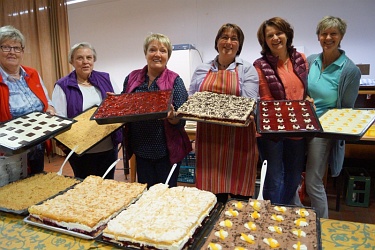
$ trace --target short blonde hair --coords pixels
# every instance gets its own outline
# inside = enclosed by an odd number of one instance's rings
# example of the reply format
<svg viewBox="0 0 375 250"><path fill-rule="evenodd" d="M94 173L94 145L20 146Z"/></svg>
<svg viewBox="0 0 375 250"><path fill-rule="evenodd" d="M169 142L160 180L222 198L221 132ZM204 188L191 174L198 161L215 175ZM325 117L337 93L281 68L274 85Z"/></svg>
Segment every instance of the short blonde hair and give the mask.
<svg viewBox="0 0 375 250"><path fill-rule="evenodd" d="M173 47L168 37L164 35L159 33L155 33L148 36L146 37L143 47L145 56L147 54L147 50L151 42L156 41L160 42L162 44L167 47L168 53L168 60L171 56Z"/></svg>

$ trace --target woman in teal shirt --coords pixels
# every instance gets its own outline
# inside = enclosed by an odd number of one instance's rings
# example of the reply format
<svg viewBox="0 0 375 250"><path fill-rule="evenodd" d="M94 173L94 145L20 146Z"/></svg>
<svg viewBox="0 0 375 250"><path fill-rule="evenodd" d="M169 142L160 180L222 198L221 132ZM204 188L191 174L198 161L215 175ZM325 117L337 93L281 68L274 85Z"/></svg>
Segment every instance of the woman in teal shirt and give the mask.
<svg viewBox="0 0 375 250"><path fill-rule="evenodd" d="M360 71L356 65L346 56L344 51L340 49L340 44L345 34L347 25L345 21L338 17L326 16L318 23L316 31L317 37L324 52L312 55L307 58L309 66L308 85L308 94L315 106L317 115L320 116L329 109L334 108L353 108L357 97L361 76ZM319 217L328 218L328 209L327 198L323 181L326 170L327 162L331 167L331 173L333 177L338 176L341 171L343 163L345 151L345 141L323 138L313 138L308 141L308 152L306 168L306 190L311 201L311 206L315 208Z"/></svg>

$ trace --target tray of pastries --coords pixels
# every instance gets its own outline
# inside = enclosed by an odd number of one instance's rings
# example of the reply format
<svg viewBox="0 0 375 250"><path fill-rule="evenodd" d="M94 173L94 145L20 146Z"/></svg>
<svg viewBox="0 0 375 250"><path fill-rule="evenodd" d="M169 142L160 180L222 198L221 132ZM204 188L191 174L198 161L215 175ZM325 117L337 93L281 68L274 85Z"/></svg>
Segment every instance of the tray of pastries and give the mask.
<svg viewBox="0 0 375 250"><path fill-rule="evenodd" d="M40 204L34 205L28 208L29 214L24 220L26 223L82 238L87 239L93 239L99 236L106 225L108 221L140 197L146 189L146 184L121 182L108 179L103 179L98 176L89 176L73 188L62 194L58 195L51 199L47 200Z"/></svg>
<svg viewBox="0 0 375 250"><path fill-rule="evenodd" d="M245 127L249 125L251 121L251 114L253 113L255 105L255 99L232 95L215 93L206 91L194 93L177 111L180 118L187 120L232 126Z"/></svg>
<svg viewBox="0 0 375 250"><path fill-rule="evenodd" d="M318 118L310 102L303 100L284 100L280 101L260 101L257 108L257 127L258 133L265 135L294 137L305 136L314 136L322 131L322 128Z"/></svg>
<svg viewBox="0 0 375 250"><path fill-rule="evenodd" d="M35 175L13 182L2 187L0 187L0 211L23 215L28 214L28 208L45 200L63 192L80 182L80 180L70 177L57 175L55 172L48 172Z"/></svg>
<svg viewBox="0 0 375 250"><path fill-rule="evenodd" d="M13 154L18 154L60 133L69 129L75 121L73 120L57 116L53 116L47 113L37 112L30 113L0 124L0 152L3 152Z"/></svg>
<svg viewBox="0 0 375 250"><path fill-rule="evenodd" d="M144 120L150 120L166 118L172 102L173 92L172 90L159 90L161 91L142 92L138 92L115 95L110 95L105 99L102 102L91 118L99 124L121 123L141 121Z"/></svg>
<svg viewBox="0 0 375 250"><path fill-rule="evenodd" d="M260 200L250 199L247 201L233 199L228 201L216 221L210 226L210 231L203 242L199 249L284 249L312 249L319 250L322 248L321 243L319 220L315 211L311 208L306 208L291 206L277 205L273 205L267 200Z"/></svg>
<svg viewBox="0 0 375 250"><path fill-rule="evenodd" d="M107 227L102 234L97 240L127 249L171 249L175 250L184 249L197 249L197 244L200 238L200 235L204 233L204 224L209 220L214 220L221 210L222 204L217 204L215 195L211 192L200 190L194 187L186 187L182 186L170 188L164 184L156 184L143 194L141 198L117 216L108 222Z"/></svg>
<svg viewBox="0 0 375 250"><path fill-rule="evenodd" d="M318 118L324 131L316 136L320 137L354 141L356 140L360 140L361 138L373 124L375 120L375 109L351 109L349 108L345 109L330 109L324 113Z"/></svg>
<svg viewBox="0 0 375 250"><path fill-rule="evenodd" d="M96 111L97 107L96 105L77 116L73 118L76 122L72 125L71 129L63 132L53 138L70 149L72 149L76 147L75 152L76 154L81 155L85 153L111 134L122 127L125 124L121 123L117 123L100 125L95 121L90 119L93 114Z"/></svg>

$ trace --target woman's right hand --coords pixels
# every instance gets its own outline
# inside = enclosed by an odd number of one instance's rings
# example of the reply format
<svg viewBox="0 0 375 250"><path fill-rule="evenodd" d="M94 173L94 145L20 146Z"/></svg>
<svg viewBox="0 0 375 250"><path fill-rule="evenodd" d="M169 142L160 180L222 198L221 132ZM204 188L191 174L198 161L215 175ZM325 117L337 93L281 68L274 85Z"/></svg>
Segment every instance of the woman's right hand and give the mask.
<svg viewBox="0 0 375 250"><path fill-rule="evenodd" d="M316 109L316 107L314 103L314 99L309 96L306 96L305 100L309 101L310 102L314 109L315 111Z"/></svg>

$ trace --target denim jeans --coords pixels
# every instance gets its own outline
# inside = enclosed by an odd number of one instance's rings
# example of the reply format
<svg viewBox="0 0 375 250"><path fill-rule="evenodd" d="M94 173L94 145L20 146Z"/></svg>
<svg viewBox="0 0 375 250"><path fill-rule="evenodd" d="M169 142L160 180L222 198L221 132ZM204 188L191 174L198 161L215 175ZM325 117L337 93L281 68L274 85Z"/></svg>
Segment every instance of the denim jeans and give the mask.
<svg viewBox="0 0 375 250"><path fill-rule="evenodd" d="M267 172L264 185L263 193L264 199L270 200L272 203L281 204L292 205L296 191L301 180L301 175L305 167L306 147L305 139L300 139L296 140L288 138L282 138L275 140L269 138L259 137L258 140L258 145L261 161L267 160Z"/></svg>

